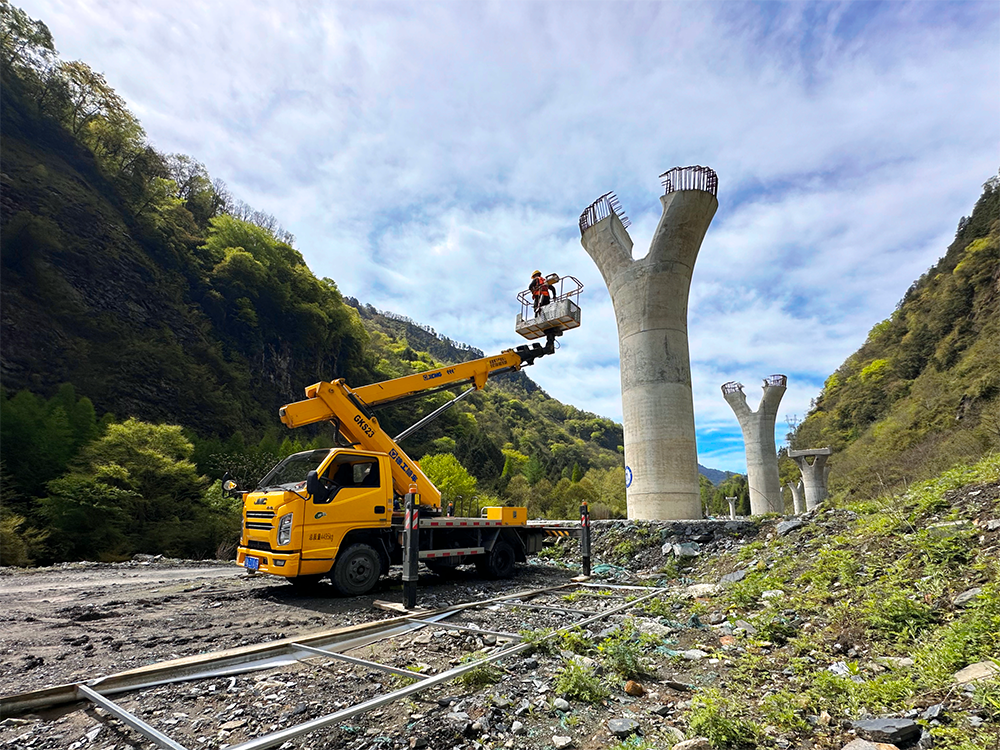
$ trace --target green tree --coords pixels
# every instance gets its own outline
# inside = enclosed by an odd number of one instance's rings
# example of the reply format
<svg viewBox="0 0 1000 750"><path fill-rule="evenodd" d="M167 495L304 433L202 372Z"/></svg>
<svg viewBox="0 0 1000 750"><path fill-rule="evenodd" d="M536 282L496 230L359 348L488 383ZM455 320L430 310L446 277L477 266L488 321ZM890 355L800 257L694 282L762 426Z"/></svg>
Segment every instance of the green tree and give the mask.
<svg viewBox="0 0 1000 750"><path fill-rule="evenodd" d="M24 516L13 512L12 507L21 505L19 494L11 478L0 464L0 565L9 566L27 566L33 564L34 559L41 550L42 543L47 536L47 532L24 526L27 520Z"/></svg>
<svg viewBox="0 0 1000 750"><path fill-rule="evenodd" d="M40 515L47 522L50 535L48 547L55 560L94 560L113 561L127 558L133 550L126 532L130 525L129 507L140 500L137 493L102 481L91 475L71 474L48 483L48 496L37 501Z"/></svg>
<svg viewBox="0 0 1000 750"><path fill-rule="evenodd" d="M62 62L59 67L59 74L68 86L69 97L64 115L64 123L75 136L80 136L84 128L95 119L102 117L113 122L121 121L131 117L123 100L107 82L103 75L94 71L87 65L80 61Z"/></svg>
<svg viewBox="0 0 1000 750"><path fill-rule="evenodd" d="M535 485L545 476L545 468L540 459L536 456L532 455L522 469L523 474L530 484Z"/></svg>
<svg viewBox="0 0 1000 750"><path fill-rule="evenodd" d="M521 474L529 459L527 455L510 448L503 448L502 453L504 457L504 465L501 476L505 477L511 477Z"/></svg>
<svg viewBox="0 0 1000 750"><path fill-rule="evenodd" d="M595 494L594 504L591 510L594 517L615 517L622 518L627 515L626 491L624 466L617 466L607 469L596 468L588 471L581 482L591 486Z"/></svg>
<svg viewBox="0 0 1000 750"><path fill-rule="evenodd" d="M452 501L457 507L461 502L469 500L476 495L477 484L476 480L452 454L434 454L425 456L419 461L420 467L441 493L443 506Z"/></svg>
<svg viewBox="0 0 1000 750"><path fill-rule="evenodd" d="M12 399L0 391L0 448L5 469L22 498L37 496L43 492L45 483L65 472L68 463L82 444L93 437L97 430L92 404L87 400L77 401L71 387L64 386L58 395L46 401L26 390L19 391Z"/></svg>
<svg viewBox="0 0 1000 750"><path fill-rule="evenodd" d="M500 477L504 467L506 458L492 438L477 426L457 444L456 456L459 460L478 481L492 483Z"/></svg>
<svg viewBox="0 0 1000 750"><path fill-rule="evenodd" d="M84 555L117 557L137 552L160 553L178 556L204 556L213 553L220 540L216 538L220 525L218 521L219 509L209 506L205 500L206 480L200 476L190 459L194 448L178 426L156 425L130 419L123 423L110 425L105 435L90 444L82 451L78 468L71 474L49 483L48 497L41 501L43 513L49 520L53 529L53 545L57 553L70 558Z"/></svg>
<svg viewBox="0 0 1000 750"><path fill-rule="evenodd" d="M33 20L23 11L6 0L0 0L0 51L4 67L21 68L29 67L34 69L43 68L55 54L54 42L47 26L40 20Z"/></svg>

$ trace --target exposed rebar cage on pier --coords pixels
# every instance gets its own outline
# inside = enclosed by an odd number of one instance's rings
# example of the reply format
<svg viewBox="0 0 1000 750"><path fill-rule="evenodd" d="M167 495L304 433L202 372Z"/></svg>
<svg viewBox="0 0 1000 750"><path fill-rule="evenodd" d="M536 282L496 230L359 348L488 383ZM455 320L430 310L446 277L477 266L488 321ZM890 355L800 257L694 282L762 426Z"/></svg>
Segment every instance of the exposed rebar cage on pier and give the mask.
<svg viewBox="0 0 1000 750"><path fill-rule="evenodd" d="M722 385L722 390L724 394L728 394L743 390L743 384L736 381L730 381Z"/></svg>
<svg viewBox="0 0 1000 750"><path fill-rule="evenodd" d="M666 194L684 190L702 190L716 197L718 188L718 175L713 169L698 165L685 167L675 167L662 174L660 178Z"/></svg>
<svg viewBox="0 0 1000 750"><path fill-rule="evenodd" d="M579 224L581 235L590 227L614 213L627 229L630 225L630 219L626 216L619 200L612 190L600 197L584 210L579 219Z"/></svg>
<svg viewBox="0 0 1000 750"><path fill-rule="evenodd" d="M764 379L764 387L787 387L787 376L783 374L774 374ZM724 385L722 389L726 389Z"/></svg>

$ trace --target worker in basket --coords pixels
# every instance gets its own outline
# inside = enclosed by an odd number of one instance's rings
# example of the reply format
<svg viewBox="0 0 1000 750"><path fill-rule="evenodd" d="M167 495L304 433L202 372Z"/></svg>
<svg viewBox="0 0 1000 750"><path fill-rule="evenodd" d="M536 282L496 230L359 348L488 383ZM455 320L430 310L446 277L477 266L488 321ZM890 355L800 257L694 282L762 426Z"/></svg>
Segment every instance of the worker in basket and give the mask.
<svg viewBox="0 0 1000 750"><path fill-rule="evenodd" d="M531 283L529 285L529 290L532 295L534 312L534 316L537 317L541 311L541 308L549 304L555 295L555 290L553 283L558 280L558 275L551 273L549 277L544 278L540 270L535 270L532 275Z"/></svg>

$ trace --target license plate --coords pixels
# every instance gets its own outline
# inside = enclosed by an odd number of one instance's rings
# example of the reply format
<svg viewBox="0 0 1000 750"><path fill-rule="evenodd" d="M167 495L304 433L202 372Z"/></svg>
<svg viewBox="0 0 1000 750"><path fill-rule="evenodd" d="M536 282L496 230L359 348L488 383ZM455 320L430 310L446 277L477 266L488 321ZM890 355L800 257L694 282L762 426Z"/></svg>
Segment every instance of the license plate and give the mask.
<svg viewBox="0 0 1000 750"><path fill-rule="evenodd" d="M245 565L246 569L255 571L259 569L260 560L258 558L250 556L245 557Z"/></svg>

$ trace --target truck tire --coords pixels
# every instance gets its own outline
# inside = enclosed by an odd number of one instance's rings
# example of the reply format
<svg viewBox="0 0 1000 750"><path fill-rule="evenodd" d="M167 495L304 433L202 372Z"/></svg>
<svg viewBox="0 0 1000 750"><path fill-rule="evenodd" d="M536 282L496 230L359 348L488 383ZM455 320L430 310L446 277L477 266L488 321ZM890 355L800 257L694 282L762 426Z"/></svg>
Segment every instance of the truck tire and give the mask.
<svg viewBox="0 0 1000 750"><path fill-rule="evenodd" d="M379 553L368 544L359 543L350 546L339 553L333 568L331 578L334 586L338 593L347 596L356 596L364 594L372 590L378 582L381 572L381 563Z"/></svg>
<svg viewBox="0 0 1000 750"><path fill-rule="evenodd" d="M477 569L482 577L490 579L499 579L512 577L515 571L516 556L513 547L506 541L498 540L487 554L476 557L475 561Z"/></svg>

